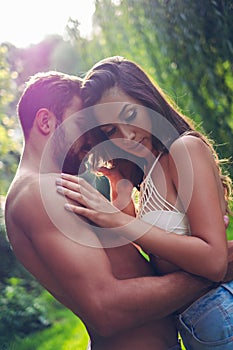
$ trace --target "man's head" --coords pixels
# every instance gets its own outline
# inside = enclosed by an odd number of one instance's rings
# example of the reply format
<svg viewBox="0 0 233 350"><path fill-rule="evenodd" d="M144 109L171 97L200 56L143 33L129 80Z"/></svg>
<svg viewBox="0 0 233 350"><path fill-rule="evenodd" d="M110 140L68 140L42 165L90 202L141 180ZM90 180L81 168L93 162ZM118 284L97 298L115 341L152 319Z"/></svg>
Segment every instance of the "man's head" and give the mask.
<svg viewBox="0 0 233 350"><path fill-rule="evenodd" d="M76 173L84 157L87 152L86 148L87 138L81 131L81 126L82 122L79 114L75 114L82 109L81 89L82 79L76 76L73 76L59 72L51 71L48 72L38 73L31 77L27 83L24 91L18 103L18 113L25 139L25 143L28 149L36 151L38 157L41 158L43 153L47 158L48 172L50 162L53 160L59 169L67 172ZM69 118L74 115L76 118ZM71 144L69 140L73 140Z"/></svg>
<svg viewBox="0 0 233 350"><path fill-rule="evenodd" d="M75 76L71 76L60 72L50 71L51 72L39 73L31 77L27 83L24 91L18 103L18 114L24 134L25 140L27 140L29 136L34 123L35 119L42 109L43 111L47 110L55 115L57 120L57 124L59 124L63 121L65 112L71 105L75 97L80 98L80 109L81 107L80 91L81 85L81 79Z"/></svg>

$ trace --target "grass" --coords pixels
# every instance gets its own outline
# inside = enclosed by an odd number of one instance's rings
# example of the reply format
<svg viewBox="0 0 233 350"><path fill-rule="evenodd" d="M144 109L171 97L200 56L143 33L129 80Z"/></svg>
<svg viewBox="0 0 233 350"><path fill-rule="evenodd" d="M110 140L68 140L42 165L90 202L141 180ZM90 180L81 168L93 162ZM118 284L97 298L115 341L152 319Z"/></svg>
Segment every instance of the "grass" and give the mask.
<svg viewBox="0 0 233 350"><path fill-rule="evenodd" d="M53 325L44 330L36 332L22 338L17 338L14 340L9 340L3 344L0 344L0 350L55 350L53 349L62 350L86 350L88 341L88 335L84 326L80 320L72 313L57 302L46 292L44 292L43 297L47 307L49 321L50 320ZM185 350L184 346L182 344L182 350Z"/></svg>
<svg viewBox="0 0 233 350"><path fill-rule="evenodd" d="M227 230L227 236L229 240L233 240L233 217L230 217L230 222L229 226Z"/></svg>
<svg viewBox="0 0 233 350"><path fill-rule="evenodd" d="M1 344L1 350L52 350L56 349L61 350L86 350L88 341L88 336L85 328L81 321L72 313L67 309L62 306L52 299L51 295L46 295L42 296L47 299L49 319L52 323L52 325L44 330L31 334L23 338L18 338L13 341L10 341L6 344Z"/></svg>

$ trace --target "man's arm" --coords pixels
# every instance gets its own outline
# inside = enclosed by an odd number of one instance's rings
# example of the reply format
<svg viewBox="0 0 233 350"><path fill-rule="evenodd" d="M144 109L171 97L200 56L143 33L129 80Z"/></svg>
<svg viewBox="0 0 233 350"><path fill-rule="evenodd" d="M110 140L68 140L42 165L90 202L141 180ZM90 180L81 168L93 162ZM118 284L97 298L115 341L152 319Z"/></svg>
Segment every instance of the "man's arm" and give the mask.
<svg viewBox="0 0 233 350"><path fill-rule="evenodd" d="M52 276L61 290L61 294L68 300L70 309L81 318L87 326L94 328L96 332L104 336L108 336L123 330L141 325L152 320L157 320L174 312L178 309L191 302L211 286L211 282L206 281L183 272L179 272L161 277L143 277L124 280L118 280L113 276L111 266L105 251L100 247L100 243L88 224L63 209L65 198L56 194L56 186L52 187L55 178L51 178L46 185L49 194L44 203L41 199L41 189L36 186L28 191L22 203L18 218L19 224L27 230L29 239L40 260L46 268L48 273ZM76 228L76 242L73 231L73 224ZM14 248L20 251L20 244ZM66 228L71 228L71 232L66 232ZM48 216L48 214L53 207L52 214ZM14 238L12 242L14 247Z"/></svg>

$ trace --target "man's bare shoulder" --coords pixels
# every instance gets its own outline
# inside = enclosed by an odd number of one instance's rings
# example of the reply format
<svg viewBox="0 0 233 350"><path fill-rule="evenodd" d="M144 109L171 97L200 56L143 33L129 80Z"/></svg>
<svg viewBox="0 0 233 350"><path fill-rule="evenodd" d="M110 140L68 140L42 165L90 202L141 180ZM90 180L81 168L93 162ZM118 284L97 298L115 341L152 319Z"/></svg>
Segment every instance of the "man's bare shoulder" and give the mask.
<svg viewBox="0 0 233 350"><path fill-rule="evenodd" d="M35 193L36 193L36 189L38 188L38 175L34 174L30 174L24 175L17 174L12 182L6 197L6 204L5 211L7 215L12 215L12 218L13 217L17 216L18 210L18 209L22 208L23 204L27 203L27 199L32 197L31 196Z"/></svg>
<svg viewBox="0 0 233 350"><path fill-rule="evenodd" d="M7 226L12 225L7 223L12 222L23 231L32 238L32 234L42 234L48 230L63 234L67 237L79 243L96 247L100 245L93 231L93 227L89 223L84 221L81 217L67 211L64 207L67 202L66 198L58 193L56 187L56 180L59 176L59 174L53 173L47 174L33 174L20 176L14 180L7 197L5 214Z"/></svg>
<svg viewBox="0 0 233 350"><path fill-rule="evenodd" d="M32 218L37 210L38 216L42 214L41 209L42 203L42 199L40 191L40 176L35 173L18 173L12 183L7 194L6 200L5 213L5 217L7 228L10 222L19 225L19 228L28 222L33 220ZM48 180L50 177L48 175ZM44 214L43 217L44 220Z"/></svg>
<svg viewBox="0 0 233 350"><path fill-rule="evenodd" d="M16 175L11 185L7 194L6 201L6 211L13 214L17 215L18 211L25 210L29 208L32 210L34 206L40 202L42 198L41 197L40 184L41 180L41 176L35 173L29 173L31 174ZM52 177L54 180L55 175L53 174L46 174L46 176L43 176L43 183L50 182Z"/></svg>

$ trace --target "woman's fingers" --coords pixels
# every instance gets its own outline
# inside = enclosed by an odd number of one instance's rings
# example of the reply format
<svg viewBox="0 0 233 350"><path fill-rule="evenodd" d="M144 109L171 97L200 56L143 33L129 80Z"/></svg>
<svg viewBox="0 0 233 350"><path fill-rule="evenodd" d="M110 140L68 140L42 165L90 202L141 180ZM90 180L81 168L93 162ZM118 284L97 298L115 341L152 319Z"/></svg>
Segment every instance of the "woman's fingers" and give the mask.
<svg viewBox="0 0 233 350"><path fill-rule="evenodd" d="M56 181L56 185L59 186L63 186L61 187L67 188L73 191L80 192L80 186L76 181L76 183L69 180L65 180L61 179L58 178Z"/></svg>
<svg viewBox="0 0 233 350"><path fill-rule="evenodd" d="M85 187L84 189L81 185L73 184L72 184L68 181L64 186L63 181L58 181L62 186L61 185L57 185L57 192L78 203L90 209L92 209L96 211L97 212L106 212L110 213L118 211L117 210L107 199L92 187L91 186L91 191L88 191Z"/></svg>
<svg viewBox="0 0 233 350"><path fill-rule="evenodd" d="M75 184L81 185L84 188L88 190L95 191L96 191L92 185L91 185L84 179L83 178L68 174L61 174L61 179L63 182L64 183L66 182L68 185L71 181L72 182Z"/></svg>
<svg viewBox="0 0 233 350"><path fill-rule="evenodd" d="M65 209L78 215L80 215L85 216L85 217L90 219L90 212L92 212L91 210L87 208L74 205L67 203L64 205Z"/></svg>
<svg viewBox="0 0 233 350"><path fill-rule="evenodd" d="M65 173L61 173L61 175L60 175L62 179L66 179L67 180L74 183L79 183L79 177L78 177L75 175L73 175Z"/></svg>
<svg viewBox="0 0 233 350"><path fill-rule="evenodd" d="M56 185L58 186L62 186L62 187L81 194L87 198L91 199L94 197L92 196L97 196L99 193L94 187L89 184L83 179L75 177L71 175L68 176L64 178L60 178L56 180ZM62 191L59 192L62 193Z"/></svg>
<svg viewBox="0 0 233 350"><path fill-rule="evenodd" d="M91 221L97 225L104 228L115 228L119 226L120 226L116 217L118 214L116 213L108 214L97 212L96 210L84 207L77 206L72 204L66 203L65 205L65 209L73 213L84 217Z"/></svg>
<svg viewBox="0 0 233 350"><path fill-rule="evenodd" d="M104 227L104 223L103 220L101 220L95 211L91 209L74 205L67 203L65 205L65 209L77 215L83 216L84 217L90 221L96 224L101 226L100 223L102 223L102 227ZM108 227L108 224L107 225Z"/></svg>
<svg viewBox="0 0 233 350"><path fill-rule="evenodd" d="M98 225L101 224L102 227L105 227L105 224L108 228L109 227L109 223L104 221L100 218L98 213L96 211L89 208L83 207L78 206L67 203L65 205L65 209L75 214L80 215L86 218L94 223Z"/></svg>
<svg viewBox="0 0 233 350"><path fill-rule="evenodd" d="M87 200L84 195L78 192L70 190L61 186L57 186L57 192L80 204L85 205L87 204Z"/></svg>
<svg viewBox="0 0 233 350"><path fill-rule="evenodd" d="M119 210L115 207L98 191L83 179L68 174L62 176L62 178L56 181L58 193L62 194L74 202L65 204L65 208L70 211L78 215L83 216L92 221L98 225L102 227L114 227L116 224L113 222L119 217ZM80 204L81 206L75 203L75 202Z"/></svg>

